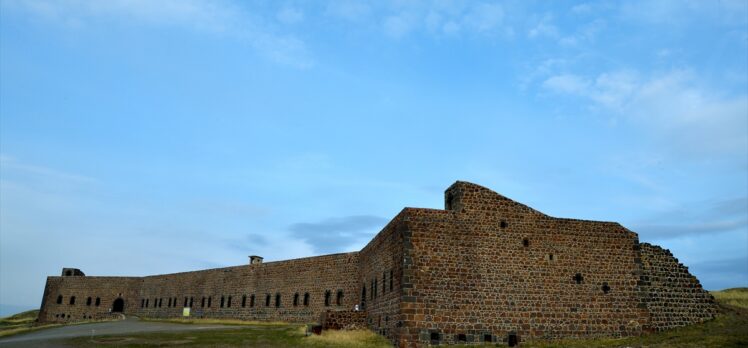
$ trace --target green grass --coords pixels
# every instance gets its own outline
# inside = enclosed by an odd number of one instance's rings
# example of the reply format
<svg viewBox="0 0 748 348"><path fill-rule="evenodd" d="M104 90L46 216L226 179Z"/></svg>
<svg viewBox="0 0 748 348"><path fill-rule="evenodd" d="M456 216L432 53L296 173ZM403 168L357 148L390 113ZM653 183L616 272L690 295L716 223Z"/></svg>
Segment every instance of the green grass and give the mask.
<svg viewBox="0 0 748 348"><path fill-rule="evenodd" d="M727 305L732 306L748 309L748 288L732 288L719 291L714 291L710 292L715 298L719 303Z"/></svg>
<svg viewBox="0 0 748 348"><path fill-rule="evenodd" d="M31 310L25 312L19 313L8 317L0 318L0 338L18 334L20 333L32 331L55 326L59 326L59 324L52 324L39 326L35 326L36 320L38 316L39 310Z"/></svg>

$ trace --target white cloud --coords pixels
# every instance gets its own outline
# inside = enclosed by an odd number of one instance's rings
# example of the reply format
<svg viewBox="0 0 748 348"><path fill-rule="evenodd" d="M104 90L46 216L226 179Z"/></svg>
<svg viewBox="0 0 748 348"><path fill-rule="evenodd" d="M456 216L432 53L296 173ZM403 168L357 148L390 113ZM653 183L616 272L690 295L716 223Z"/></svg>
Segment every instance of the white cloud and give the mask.
<svg viewBox="0 0 748 348"><path fill-rule="evenodd" d="M219 35L238 40L253 47L262 55L280 63L300 68L310 67L313 62L303 41L290 34L278 33L265 24L263 19L252 14L228 1L187 0L119 0L97 1L71 0L53 1L49 0L3 1L3 8L27 13L37 18L77 29L92 27L98 25L109 24L115 21L128 25L133 24L141 24L157 26L172 26ZM301 14L289 11L278 15L287 20L301 20Z"/></svg>
<svg viewBox="0 0 748 348"><path fill-rule="evenodd" d="M384 19L383 24L384 30L387 35L396 38L400 38L404 36L411 31L414 24L412 17L411 17L406 14L402 14L398 15L390 16Z"/></svg>
<svg viewBox="0 0 748 348"><path fill-rule="evenodd" d="M645 79L636 72L624 71L604 73L592 78L571 74L562 74L549 77L542 84L542 88L555 93L580 97L588 100L591 107L618 115L647 130L677 152L703 158L718 154L746 156L748 151L748 95L729 95L712 91L706 87L700 85L691 72L676 70L665 74Z"/></svg>
<svg viewBox="0 0 748 348"><path fill-rule="evenodd" d="M501 6L497 4L486 4L482 3L476 5L470 9L470 12L465 16L464 20L465 24L469 26L478 32L487 32L495 29L502 23L504 12Z"/></svg>
<svg viewBox="0 0 748 348"><path fill-rule="evenodd" d="M555 25L552 24L552 16L548 15L544 15L543 17L539 19L535 25L528 31L528 37L532 38L547 37L554 38L558 37L558 30Z"/></svg>

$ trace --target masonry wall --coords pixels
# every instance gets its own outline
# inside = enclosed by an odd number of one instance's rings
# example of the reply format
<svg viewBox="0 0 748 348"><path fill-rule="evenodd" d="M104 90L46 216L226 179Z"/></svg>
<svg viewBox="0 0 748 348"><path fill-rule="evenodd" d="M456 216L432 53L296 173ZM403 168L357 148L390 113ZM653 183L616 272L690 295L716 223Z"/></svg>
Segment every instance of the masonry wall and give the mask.
<svg viewBox="0 0 748 348"><path fill-rule="evenodd" d="M649 318L640 301L637 235L614 223L597 222L552 218L476 185L458 182L446 191L446 211L422 209L411 211L408 227L411 248L406 249L404 283L403 311L405 318L405 328L400 339L402 343L425 345L434 341L441 343L506 342L511 334L521 341L530 338L553 339L557 338L636 335ZM581 277L579 283L574 279L578 272Z"/></svg>
<svg viewBox="0 0 748 348"><path fill-rule="evenodd" d="M108 318L114 302L117 298L122 298L126 309L134 306L137 301L140 279L135 277L99 277L77 276L58 276L47 278L39 316L39 322L72 322L76 321ZM70 300L75 297L73 304Z"/></svg>
<svg viewBox="0 0 748 348"><path fill-rule="evenodd" d="M399 331L402 325L400 302L402 294L401 289L403 246L403 232L407 216L406 209L395 217L376 237L363 248L359 254L358 286L361 309L367 311L367 326L374 331L387 337L394 343L399 336Z"/></svg>
<svg viewBox="0 0 748 348"><path fill-rule="evenodd" d="M235 318L239 319L298 322L315 322L322 311L351 309L360 301L357 295L358 283L358 253L346 253L259 264L145 277L49 277L46 285L40 321L55 322L75 321L99 317L108 312L114 300L119 297L125 300L124 313L148 317L165 318L182 317L184 307L190 307L190 317L211 318ZM86 305L87 296L94 297L94 305ZM56 304L58 295L63 297L63 304ZM76 296L75 304L68 304L71 296ZM95 306L95 297L101 298L99 306ZM308 302L303 301L308 294ZM268 294L271 301L266 302ZM293 298L298 295L295 303Z"/></svg>
<svg viewBox="0 0 748 348"><path fill-rule="evenodd" d="M698 280L689 273L688 269L675 258L670 251L657 246L642 242L641 249L643 272L642 278L646 304L651 316L651 330L658 331L698 323L714 318L717 310L713 297L706 291L702 287Z"/></svg>

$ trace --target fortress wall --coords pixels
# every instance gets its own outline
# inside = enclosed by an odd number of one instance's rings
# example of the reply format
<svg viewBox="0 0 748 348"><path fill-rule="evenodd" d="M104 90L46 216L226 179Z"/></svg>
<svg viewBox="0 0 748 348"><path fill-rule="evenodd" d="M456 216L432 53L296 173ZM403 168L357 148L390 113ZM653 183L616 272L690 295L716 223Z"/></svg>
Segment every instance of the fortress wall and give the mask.
<svg viewBox="0 0 748 348"><path fill-rule="evenodd" d="M674 257L670 251L657 246L646 243L640 243L643 269L642 281L644 285L646 303L651 316L651 325L653 330L660 331L676 327L699 323L711 319L716 315L717 309L712 296L703 289L697 278L690 274L687 267L682 264Z"/></svg>
<svg viewBox="0 0 748 348"><path fill-rule="evenodd" d="M639 306L637 282L639 278L637 239L635 234L614 223L597 222L552 218L500 196L477 185L458 183L447 191L447 202L452 191L452 211L419 210L409 221L412 248L405 251L412 259L412 265L406 265L411 284L402 308L412 308L411 314L406 314L406 329L402 339L423 344L436 340L442 343L479 342L507 342L511 333L518 339L633 335L641 332L641 325L647 321L646 310ZM578 273L582 276L579 285L573 277ZM605 283L609 288L606 294L602 288Z"/></svg>
<svg viewBox="0 0 748 348"><path fill-rule="evenodd" d="M140 284L139 278L129 277L101 277L79 276L58 276L47 278L39 316L39 322L70 322L94 319L108 318L114 301L118 298L122 298L126 308L133 306L137 300L137 290ZM74 295L76 301L71 305L71 299ZM56 302L61 295L61 304Z"/></svg>
<svg viewBox="0 0 748 348"><path fill-rule="evenodd" d="M181 317L186 297L187 306L191 306L191 317L218 318L230 318L254 320L270 320L296 322L315 322L323 311L351 309L358 302L357 289L358 253L345 253L250 265L164 275L144 277L135 312L139 315L150 317ZM308 305L304 305L304 295L309 293ZM325 305L325 295L329 292L328 305ZM148 300L148 306L140 307L144 300ZM298 293L298 300L294 306L294 295ZM338 292L343 292L338 305ZM276 305L276 295L279 295L280 303ZM268 294L271 301L266 302Z"/></svg>
<svg viewBox="0 0 748 348"><path fill-rule="evenodd" d="M375 238L364 247L359 254L359 271L357 275L358 293L364 308L367 312L367 327L389 338L394 343L399 335L400 324L402 320L400 313L400 307L403 248L403 231L405 227L404 219L407 219L406 209L389 222Z"/></svg>

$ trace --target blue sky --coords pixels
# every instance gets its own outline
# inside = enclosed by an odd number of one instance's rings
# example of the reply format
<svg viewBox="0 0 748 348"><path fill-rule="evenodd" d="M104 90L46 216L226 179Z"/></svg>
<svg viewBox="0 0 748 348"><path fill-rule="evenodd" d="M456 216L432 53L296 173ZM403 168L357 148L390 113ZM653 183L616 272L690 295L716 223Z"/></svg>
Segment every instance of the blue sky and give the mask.
<svg viewBox="0 0 748 348"><path fill-rule="evenodd" d="M188 0L38 1L1 1L0 7L0 302L7 310L39 307L46 275L57 275L63 267L76 267L91 275L145 275L244 264L252 253L274 260L358 250L404 206L442 208L443 190L456 180L473 181L553 216L616 221L639 233L641 240L668 247L710 290L748 285L748 5L743 1L540 2L282 1L245 2Z"/></svg>

